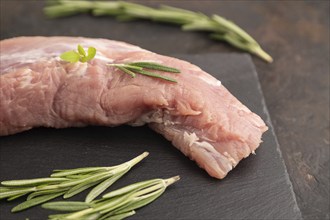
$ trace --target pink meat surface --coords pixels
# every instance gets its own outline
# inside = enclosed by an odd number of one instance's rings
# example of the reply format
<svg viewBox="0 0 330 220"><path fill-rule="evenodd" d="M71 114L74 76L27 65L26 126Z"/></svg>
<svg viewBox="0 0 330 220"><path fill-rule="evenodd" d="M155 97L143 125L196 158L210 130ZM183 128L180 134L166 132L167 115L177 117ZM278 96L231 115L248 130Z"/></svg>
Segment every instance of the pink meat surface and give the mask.
<svg viewBox="0 0 330 220"><path fill-rule="evenodd" d="M216 79L196 66L181 60L156 54L132 45L121 42L102 39L95 39L71 37L20 37L0 41L1 46L0 135L10 135L36 127L52 127L56 128L77 127L91 125L114 126L125 124L139 126L147 123L151 128L172 142L174 146L208 172L211 176L221 179L242 159L254 152L261 142L262 133L266 131L267 127L261 118L252 112L240 102ZM138 61L149 61L181 69L181 74L161 73L177 79L178 83L174 83L139 75L133 78L114 67L107 66L108 63L124 63ZM74 50L79 43L85 48L92 46L98 49L97 56L88 63L68 63L59 59L59 55L65 51Z"/></svg>

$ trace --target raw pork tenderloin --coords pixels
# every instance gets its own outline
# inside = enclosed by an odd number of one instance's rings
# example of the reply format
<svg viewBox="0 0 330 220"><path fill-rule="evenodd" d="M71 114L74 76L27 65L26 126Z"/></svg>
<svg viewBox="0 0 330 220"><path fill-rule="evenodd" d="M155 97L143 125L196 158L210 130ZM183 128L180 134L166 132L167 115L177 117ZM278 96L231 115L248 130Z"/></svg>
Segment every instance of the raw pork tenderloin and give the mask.
<svg viewBox="0 0 330 220"><path fill-rule="evenodd" d="M221 179L242 159L254 152L261 142L262 133L266 131L267 127L261 118L252 112L240 102L216 79L196 66L181 60L156 54L132 45L121 42L102 39L95 39L72 37L19 37L1 41L0 90L0 135L9 135L28 130L34 127L52 127L56 128L77 127L91 125L114 126L125 124L140 126L147 123L152 129L161 134L183 153L207 171L211 176ZM161 73L177 79L178 83L173 83L149 77L138 75L132 78L115 67L107 66L108 63L125 63L139 61L155 62L164 65L174 67L181 70L181 74ZM59 55L66 51L75 50L78 43L85 48L91 46L97 49L97 56L88 63L69 63L59 59Z"/></svg>

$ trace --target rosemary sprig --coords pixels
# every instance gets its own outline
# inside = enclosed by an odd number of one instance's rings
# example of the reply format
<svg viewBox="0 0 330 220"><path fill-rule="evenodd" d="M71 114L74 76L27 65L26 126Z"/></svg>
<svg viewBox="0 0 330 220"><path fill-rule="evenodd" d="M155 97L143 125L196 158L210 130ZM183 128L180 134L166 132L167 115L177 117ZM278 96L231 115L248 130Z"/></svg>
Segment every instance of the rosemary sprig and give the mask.
<svg viewBox="0 0 330 220"><path fill-rule="evenodd" d="M108 64L106 65L115 67L128 74L133 78L138 74L139 74L155 78L157 78L171 82L177 83L177 80L173 78L155 73L154 72L146 71L145 69L160 71L174 73L180 73L180 70L179 70L175 68L162 65L157 63L149 62L131 62L133 63L121 64L115 64L117 63Z"/></svg>
<svg viewBox="0 0 330 220"><path fill-rule="evenodd" d="M70 213L51 215L50 214L49 219L86 219L92 216L99 220L112 219L122 219L135 214L135 210L149 204L163 194L167 187L180 179L179 175L168 179L154 179L136 183L116 190L106 194L101 199L90 202L79 202L75 201L67 202L55 202L47 203L42 205L43 208L58 211L76 211Z"/></svg>
<svg viewBox="0 0 330 220"><path fill-rule="evenodd" d="M172 67L168 67L163 65L157 64L159 63L145 62L135 62L133 63L129 63L129 65L133 66L142 67L140 68L145 68L153 70L157 70L162 71L174 73L180 73L180 70L177 69Z"/></svg>
<svg viewBox="0 0 330 220"><path fill-rule="evenodd" d="M64 198L69 198L93 186L95 186L89 193L86 198L86 202L91 202L127 172L135 165L143 159L150 153L145 152L144 153L126 162L119 165L108 167L94 167L63 170L54 170L52 175L47 178L42 178L19 180L2 181L0 189L0 199L14 200L22 196L28 195L27 200L12 209L12 212L17 212L45 202L63 195Z"/></svg>
<svg viewBox="0 0 330 220"><path fill-rule="evenodd" d="M158 22L170 23L180 25L184 31L203 31L212 32L211 37L216 40L225 41L235 47L253 54L268 62L272 62L273 60L271 56L265 52L257 42L247 33L234 23L224 18L217 15L208 16L202 13L182 9L168 6L161 6L158 8L154 8L134 3L119 1L110 1L66 0L48 0L53 4L50 4L44 8L44 13L50 18L64 17L81 13L90 13L95 16L114 16L119 20L123 21L137 19L146 19Z"/></svg>

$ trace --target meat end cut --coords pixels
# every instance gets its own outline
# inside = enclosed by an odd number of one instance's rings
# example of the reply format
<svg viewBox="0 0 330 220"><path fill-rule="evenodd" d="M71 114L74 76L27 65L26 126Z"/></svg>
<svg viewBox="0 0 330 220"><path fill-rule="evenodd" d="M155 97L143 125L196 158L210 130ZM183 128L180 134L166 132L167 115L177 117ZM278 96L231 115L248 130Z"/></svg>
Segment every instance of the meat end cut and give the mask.
<svg viewBox="0 0 330 220"><path fill-rule="evenodd" d="M221 179L242 159L254 152L261 142L262 133L266 131L267 127L261 118L252 112L240 102L215 78L194 65L185 61L157 54L126 43L102 39L95 39L75 37L20 37L0 41L1 49L0 132L2 136L18 133L36 127L51 127L55 128L78 127L90 125L115 126L126 124L137 126L146 124L172 142L174 146L208 172L211 176ZM134 78L115 67L106 65L110 63L126 63L140 61L154 62L181 70L181 74L161 73L176 79L179 83L173 83L149 77L138 75ZM78 44L86 48L91 46L97 49L97 56L88 63L71 63L60 60L59 55L66 51L75 50Z"/></svg>

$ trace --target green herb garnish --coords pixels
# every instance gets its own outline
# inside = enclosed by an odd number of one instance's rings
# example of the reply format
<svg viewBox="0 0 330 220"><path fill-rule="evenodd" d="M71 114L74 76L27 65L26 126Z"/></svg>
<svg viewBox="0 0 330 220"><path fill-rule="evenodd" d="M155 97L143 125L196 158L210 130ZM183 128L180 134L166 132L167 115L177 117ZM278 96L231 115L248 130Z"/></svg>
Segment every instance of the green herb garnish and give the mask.
<svg viewBox="0 0 330 220"><path fill-rule="evenodd" d="M179 70L175 68L162 65L157 63L149 62L132 62L134 63L120 64L108 64L108 66L112 66L116 67L133 78L138 74L139 74L155 78L157 78L171 82L173 82L177 83L177 80L173 78L157 74L157 73L152 72L145 70L145 69L174 73L180 73L180 70Z"/></svg>
<svg viewBox="0 0 330 220"><path fill-rule="evenodd" d="M129 161L116 166L106 167L97 167L81 168L65 170L54 170L52 176L47 178L42 178L22 180L18 180L2 181L0 189L0 199L13 200L25 195L29 194L26 201L13 208L11 212L17 212L43 203L63 195L64 198L69 198L91 187L95 186L89 193L86 198L86 202L91 202L127 172L135 165L147 156L149 152L145 152Z"/></svg>
<svg viewBox="0 0 330 220"><path fill-rule="evenodd" d="M94 217L93 219L101 220L110 219L122 219L135 214L135 210L149 204L163 194L167 187L180 179L179 175L168 179L154 179L136 183L116 190L106 194L101 199L90 202L80 202L76 201L62 202L52 202L41 205L43 208L58 211L72 211L71 213L59 214L49 216L49 219L89 219L90 217Z"/></svg>
<svg viewBox="0 0 330 220"><path fill-rule="evenodd" d="M75 63L79 61L85 63L83 62L87 62L91 60L95 57L96 53L96 49L93 47L89 47L88 49L88 53L86 53L86 52L81 45L78 45L77 47L77 51L71 50L73 51L68 51L61 54L60 57L62 60L67 61L73 63Z"/></svg>
<svg viewBox="0 0 330 220"><path fill-rule="evenodd" d="M247 33L234 23L224 18L217 15L208 16L202 13L182 9L168 6L161 6L158 8L149 7L139 4L121 1L98 1L78 0L74 1L62 0L48 0L52 3L44 8L44 12L48 17L52 18L68 16L83 13L90 13L95 16L114 16L119 20L124 21L138 19L146 19L158 22L163 22L181 25L183 31L204 31L211 32L211 37L216 40L225 41L235 47L253 54L268 62L272 62L273 60L271 56L265 52L257 42Z"/></svg>

